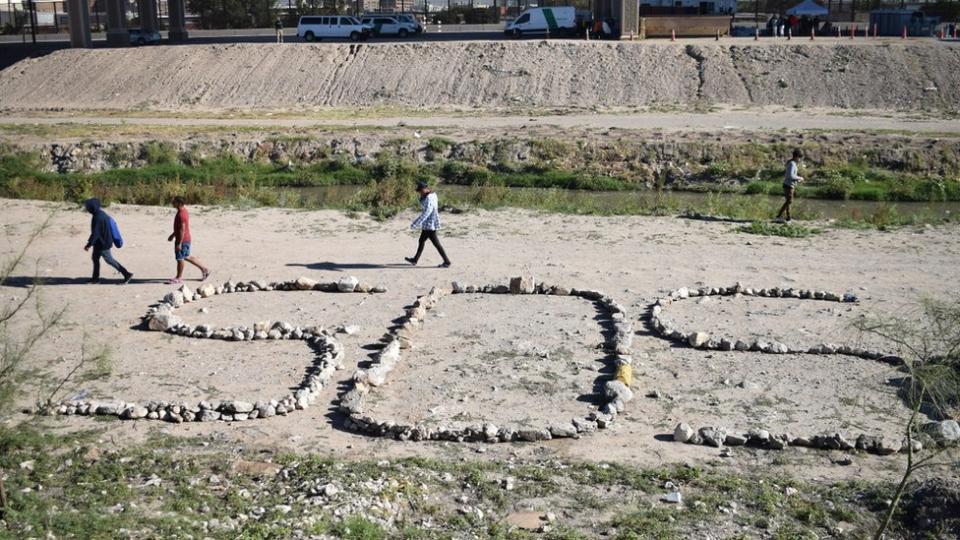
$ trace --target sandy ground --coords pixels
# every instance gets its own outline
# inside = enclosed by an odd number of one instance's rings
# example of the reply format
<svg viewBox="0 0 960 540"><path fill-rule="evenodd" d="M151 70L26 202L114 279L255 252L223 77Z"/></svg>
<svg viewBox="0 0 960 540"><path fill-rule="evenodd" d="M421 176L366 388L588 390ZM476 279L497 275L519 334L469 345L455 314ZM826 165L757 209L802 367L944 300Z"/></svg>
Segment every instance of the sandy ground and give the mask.
<svg viewBox="0 0 960 540"><path fill-rule="evenodd" d="M604 367L604 354L596 348L604 341L596 307L591 302L571 297L479 295L456 295L445 299L429 316L416 340L419 346L405 357L405 367L391 379L391 389L374 393L369 414L402 422L461 427L487 422L514 428L547 426L555 422L584 416L599 405L595 389ZM411 403L409 396L424 396Z"/></svg>
<svg viewBox="0 0 960 540"><path fill-rule="evenodd" d="M412 213L381 223L332 211L193 208L194 253L211 266L216 280L309 277L327 281L348 274L389 287L386 294L264 293L222 296L189 305L181 311L188 320L218 323L286 319L297 324L358 324L360 332L343 337L348 360L338 379L341 384L370 357L370 346L417 295L452 280L476 283L505 282L510 276L531 271L539 280L600 289L616 297L636 320L649 301L675 287L742 282L757 286L792 286L857 292L863 301L850 309L782 304L760 299L675 304L670 310L677 323L745 335L771 335L798 342L851 339L846 322L861 313L895 311L921 295L955 288L960 246L955 226L882 232L832 231L808 240L761 237L734 232L732 225L665 218L594 218L507 211L445 215L444 243L455 264L450 270L433 267L440 260L429 248L420 267L398 264L415 246L407 225ZM209 437L230 443L371 458L411 455L467 456L479 451L492 458L548 456L617 461L646 465L717 460L718 450L662 441L677 421L742 429L762 424L796 433L835 429L893 434L905 412L887 381L897 373L882 364L843 357L784 356L707 352L678 347L640 331L634 346L637 352L636 399L613 428L581 440L498 446L406 443L367 438L340 430L334 412L338 389L330 385L313 408L284 418L229 424L169 424L154 422L103 422L86 418L50 419L64 429L104 428L103 440L123 445L140 441L152 433ZM44 309L67 308L66 320L56 336L39 345L35 367L61 374L79 357L81 344L109 347L113 371L105 379L71 382L64 393L133 399L258 398L298 383L311 352L301 343L224 343L178 338L134 329L147 306L171 289L161 281L174 271L167 237L173 212L163 208L121 206L108 209L119 221L127 243L116 256L137 275L132 285L86 285L90 262L83 250L89 218L75 207L25 201L0 201L4 258L11 254L51 208L58 210L49 229L28 252L28 263L0 293L4 303L21 298L35 271L50 282L42 291ZM445 420L460 414L516 422L556 409L558 415L581 412L601 367L590 348L601 338L587 304L568 299L465 297L445 298L390 383L382 388L377 411L401 418L435 413ZM793 449L783 454L738 449L727 463L730 467L781 466L807 478L892 476L897 460L858 455L851 466L833 465L837 455ZM24 405L37 395L32 389L19 398ZM657 389L661 398L642 397ZM29 420L17 414L7 422Z"/></svg>
<svg viewBox="0 0 960 540"><path fill-rule="evenodd" d="M280 108L303 112L318 108L371 106L521 108L532 107L600 108L640 106L682 106L722 104L750 106L824 107L908 110L955 110L960 98L960 48L950 43L927 41L852 43L820 42L715 44L709 43L534 41L507 42L392 43L374 44L235 44L123 49L65 50L18 63L4 70L0 79L0 108L12 110L108 110L166 111Z"/></svg>

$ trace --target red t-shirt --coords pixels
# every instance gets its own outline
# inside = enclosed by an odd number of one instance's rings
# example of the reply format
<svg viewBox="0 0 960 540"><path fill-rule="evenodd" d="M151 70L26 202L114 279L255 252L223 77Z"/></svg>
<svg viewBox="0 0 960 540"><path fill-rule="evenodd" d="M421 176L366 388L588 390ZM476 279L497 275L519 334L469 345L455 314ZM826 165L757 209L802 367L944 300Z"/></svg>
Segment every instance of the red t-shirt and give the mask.
<svg viewBox="0 0 960 540"><path fill-rule="evenodd" d="M191 242L191 238L189 224L189 215L185 206L178 210L174 220L174 232L177 243L187 243Z"/></svg>

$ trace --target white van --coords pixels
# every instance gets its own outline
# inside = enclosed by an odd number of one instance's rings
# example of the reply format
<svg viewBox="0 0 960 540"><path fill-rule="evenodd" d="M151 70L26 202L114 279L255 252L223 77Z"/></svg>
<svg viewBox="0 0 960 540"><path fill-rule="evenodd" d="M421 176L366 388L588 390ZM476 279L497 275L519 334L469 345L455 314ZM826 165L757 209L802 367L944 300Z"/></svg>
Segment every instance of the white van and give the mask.
<svg viewBox="0 0 960 540"><path fill-rule="evenodd" d="M366 40L372 32L372 26L362 24L356 18L345 16L302 16L299 20L297 31L297 36L309 42L326 38L332 38L349 39L353 41Z"/></svg>
<svg viewBox="0 0 960 540"><path fill-rule="evenodd" d="M514 20L505 25L505 34L519 36L526 34L545 34L561 36L572 36L576 34L576 7L539 7L525 10Z"/></svg>

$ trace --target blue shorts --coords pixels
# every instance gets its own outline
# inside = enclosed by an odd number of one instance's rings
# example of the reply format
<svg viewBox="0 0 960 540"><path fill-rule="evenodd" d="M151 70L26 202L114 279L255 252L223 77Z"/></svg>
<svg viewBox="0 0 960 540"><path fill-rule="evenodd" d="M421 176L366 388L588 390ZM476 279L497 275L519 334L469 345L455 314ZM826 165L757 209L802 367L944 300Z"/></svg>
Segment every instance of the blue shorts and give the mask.
<svg viewBox="0 0 960 540"><path fill-rule="evenodd" d="M180 244L180 249L178 252L175 248L175 257L177 261L181 261L187 259L190 255L190 250L191 246L190 242L184 242Z"/></svg>

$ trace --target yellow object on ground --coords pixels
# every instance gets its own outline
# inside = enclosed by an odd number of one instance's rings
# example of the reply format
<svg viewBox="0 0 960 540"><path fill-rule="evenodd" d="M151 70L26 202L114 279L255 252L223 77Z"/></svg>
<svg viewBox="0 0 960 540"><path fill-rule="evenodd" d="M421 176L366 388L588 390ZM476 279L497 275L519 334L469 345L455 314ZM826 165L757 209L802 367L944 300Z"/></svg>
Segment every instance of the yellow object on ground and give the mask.
<svg viewBox="0 0 960 540"><path fill-rule="evenodd" d="M617 367L616 375L616 379L622 382L629 387L632 385L632 365L624 364Z"/></svg>

